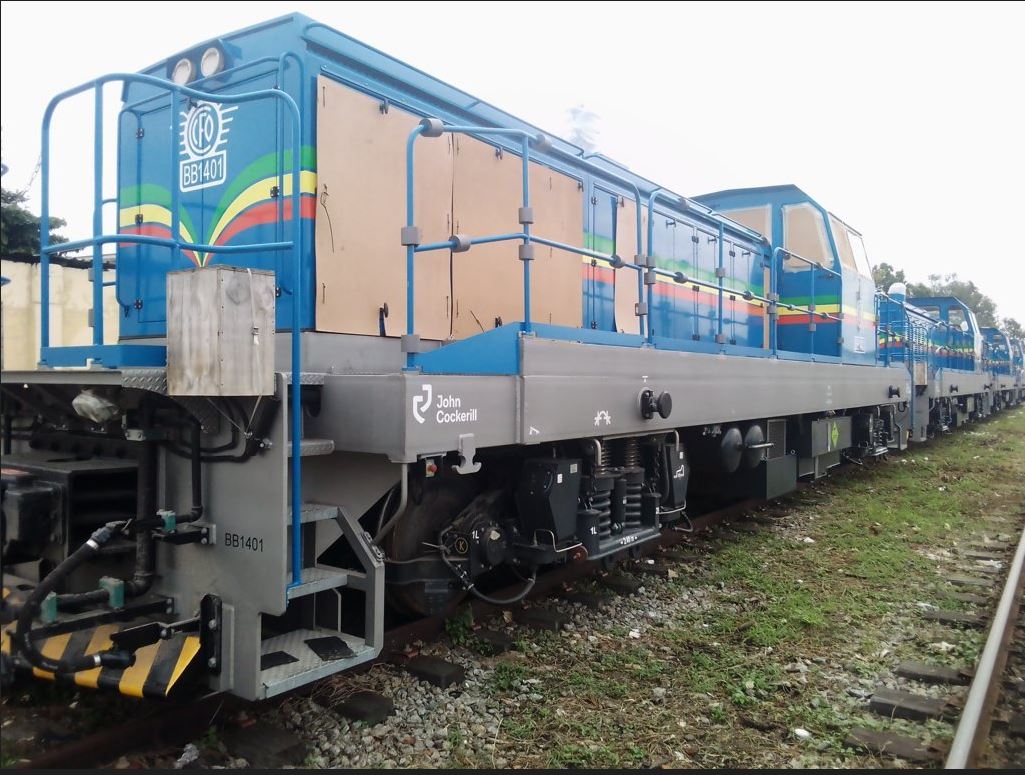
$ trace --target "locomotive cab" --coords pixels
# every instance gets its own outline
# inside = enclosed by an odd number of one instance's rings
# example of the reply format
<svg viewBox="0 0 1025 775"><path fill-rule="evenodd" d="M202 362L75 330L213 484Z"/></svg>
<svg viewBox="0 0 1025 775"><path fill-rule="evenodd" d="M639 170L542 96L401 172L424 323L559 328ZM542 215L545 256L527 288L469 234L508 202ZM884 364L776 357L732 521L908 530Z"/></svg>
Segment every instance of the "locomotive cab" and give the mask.
<svg viewBox="0 0 1025 775"><path fill-rule="evenodd" d="M782 261L778 290L781 309L779 315L779 343L785 349L841 359L848 363L874 363L876 359L876 324L875 287L861 234L796 186L784 185L759 188L730 190L702 195L695 199L762 234Z"/></svg>

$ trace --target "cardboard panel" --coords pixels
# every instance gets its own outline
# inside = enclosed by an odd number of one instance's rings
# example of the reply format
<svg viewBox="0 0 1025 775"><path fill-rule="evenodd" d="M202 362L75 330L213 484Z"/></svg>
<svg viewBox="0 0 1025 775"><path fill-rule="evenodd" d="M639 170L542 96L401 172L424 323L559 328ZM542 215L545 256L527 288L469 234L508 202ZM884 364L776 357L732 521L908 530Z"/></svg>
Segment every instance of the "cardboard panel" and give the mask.
<svg viewBox="0 0 1025 775"><path fill-rule="evenodd" d="M638 294L638 272L630 268L622 268L615 271L615 310L617 331L627 333L640 334L640 324L636 312L635 304L640 300ZM625 262L634 263L634 257L642 251L642 247L637 245L636 232L636 205L632 199L624 198L618 210L616 242L616 252ZM642 215L642 239L646 238L646 217Z"/></svg>
<svg viewBox="0 0 1025 775"><path fill-rule="evenodd" d="M405 222L405 141L420 119L391 105L383 113L380 101L321 76L318 80L317 158L318 168L318 202L316 222L317 329L323 331L380 335L379 310L386 302L390 311L384 325L388 336L398 336L406 331L406 250L400 243L400 231ZM452 153L450 136L417 140L415 162L416 224L422 229L424 242L446 241L451 233ZM444 339L449 335L450 283L449 251L435 251L416 255L416 331L425 339Z"/></svg>
<svg viewBox="0 0 1025 775"><path fill-rule="evenodd" d="M535 245L535 260L532 266L532 319L537 322L574 327L581 326L583 304L582 300L581 283L583 261L580 255L541 245ZM530 173L531 201L535 219L531 233L545 238L580 247L584 244L584 192L578 181L539 164L532 164Z"/></svg>
<svg viewBox="0 0 1025 775"><path fill-rule="evenodd" d="M473 237L519 232L518 209L522 203L522 159L510 153L497 153L495 147L465 135L455 138L453 197L454 231ZM518 258L519 240L485 245L476 245L467 252L452 254L453 297L452 337L462 338L494 328L499 323L523 320L523 264ZM537 245L531 271L532 319L536 321L578 327L582 316L580 256ZM530 164L531 202L535 215L534 234L579 246L583 245L583 193L574 180L537 163Z"/></svg>

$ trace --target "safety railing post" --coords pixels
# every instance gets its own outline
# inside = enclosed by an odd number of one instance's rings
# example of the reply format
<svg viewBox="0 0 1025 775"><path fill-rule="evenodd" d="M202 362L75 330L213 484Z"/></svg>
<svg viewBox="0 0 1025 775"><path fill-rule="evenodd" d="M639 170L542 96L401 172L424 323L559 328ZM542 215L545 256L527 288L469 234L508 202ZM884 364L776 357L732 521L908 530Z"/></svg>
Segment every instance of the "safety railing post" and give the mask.
<svg viewBox="0 0 1025 775"><path fill-rule="evenodd" d="M724 261L724 227L721 221L718 227L718 235L717 240L718 244L717 263L716 273L718 289L717 312L717 329L716 342L721 345L725 343L724 330L724 278L725 274Z"/></svg>
<svg viewBox="0 0 1025 775"><path fill-rule="evenodd" d="M292 143L291 188L292 254L292 275L291 388L291 447L292 481L291 504L292 550L292 586L302 583L302 543L301 520L302 509L301 444L302 435L301 420L301 372L302 368L301 347L301 305L303 297L301 260L302 255L301 182L301 114L293 102L288 104L291 114Z"/></svg>
<svg viewBox="0 0 1025 775"><path fill-rule="evenodd" d="M406 332L407 336L406 369L411 370L416 368L416 354L413 343L415 335L415 250L420 239L405 235L402 240L406 248ZM422 124L414 128L408 136L406 146L406 229L411 235L415 230L414 159L415 142L425 129Z"/></svg>
<svg viewBox="0 0 1025 775"><path fill-rule="evenodd" d="M523 233L523 238L520 255L523 266L523 300L524 312L523 331L527 334L532 333L531 312L531 265L533 258L533 248L531 242L531 225L533 218L530 212L529 177L529 137L525 135L521 138L522 174L522 209L520 215L520 220Z"/></svg>
<svg viewBox="0 0 1025 775"><path fill-rule="evenodd" d="M94 197L93 222L93 237L97 238L103 235L103 84L96 84L94 92L94 177L93 193ZM103 246L97 242L92 248L92 266L93 344L102 346L104 339L103 298Z"/></svg>
<svg viewBox="0 0 1025 775"><path fill-rule="evenodd" d="M769 281L770 291L769 295L770 303L768 313L768 323L770 327L769 333L770 337L771 353L775 358L778 354L778 308L779 296L776 263L773 253L769 261Z"/></svg>
<svg viewBox="0 0 1025 775"><path fill-rule="evenodd" d="M645 272L644 282L647 289L646 301L647 305L647 342L654 346L655 328L653 324L655 304L655 294L654 289L657 281L654 270L656 265L653 242L654 236L654 205L657 195L663 192L661 188L655 188L649 194L647 201L647 216L648 214Z"/></svg>
<svg viewBox="0 0 1025 775"><path fill-rule="evenodd" d="M816 300L815 283L817 271L814 265L810 268L810 278L809 331L810 339L809 352L813 360L815 355L815 337L816 327L815 314L817 307Z"/></svg>
<svg viewBox="0 0 1025 775"><path fill-rule="evenodd" d="M172 268L177 268L181 253L180 220L180 179L179 152L178 146L173 140L177 134L179 118L177 112L180 97L177 88L172 88L170 92L169 129L172 140L170 144L170 161L171 237L176 244L172 251L170 264ZM197 255L197 259L202 265L202 256Z"/></svg>
<svg viewBox="0 0 1025 775"><path fill-rule="evenodd" d="M884 305L885 312L884 335L884 363L886 366L890 366L891 354L891 350L894 344L890 334L890 310L889 305Z"/></svg>
<svg viewBox="0 0 1025 775"><path fill-rule="evenodd" d="M52 102L47 108L42 122L40 167L41 177L40 256L40 352L39 365L46 366L46 353L50 345L49 326L50 322L49 293L50 288L49 265L50 230L49 225L49 128L54 106Z"/></svg>

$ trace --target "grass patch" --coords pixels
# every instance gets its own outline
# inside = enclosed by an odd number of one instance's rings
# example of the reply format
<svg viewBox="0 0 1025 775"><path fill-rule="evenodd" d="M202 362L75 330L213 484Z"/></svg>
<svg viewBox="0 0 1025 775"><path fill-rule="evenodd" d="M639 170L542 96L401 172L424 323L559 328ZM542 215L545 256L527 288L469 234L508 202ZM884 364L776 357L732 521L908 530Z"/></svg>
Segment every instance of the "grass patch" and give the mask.
<svg viewBox="0 0 1025 775"><path fill-rule="evenodd" d="M882 763L847 750L842 743L852 726L882 723L867 714L865 694L902 659L928 659L954 665L973 663L982 642L981 634L929 624L921 618L922 603L951 608L941 574L954 572L937 554L986 530L986 519L999 515L1007 519L1001 532L1017 532L1025 493L1025 411L1016 411L864 467L848 468L774 503L771 510L787 515L782 527L707 543L708 559L669 582L651 585L664 600L701 588L701 603L681 604L674 617L655 628L643 620L644 599L636 599L637 621L643 623L641 640L628 637L633 625L617 621L596 625L597 646L567 637L528 638L524 665L497 666L491 685L504 691L543 692L545 700L510 706L502 723L512 766L624 767L646 762L684 762L685 766L719 767L876 766ZM950 730L927 727L929 737L941 740ZM806 728L812 736L802 743L791 731ZM530 677L541 679L534 689L521 688ZM946 652L935 648L943 640L955 646Z"/></svg>

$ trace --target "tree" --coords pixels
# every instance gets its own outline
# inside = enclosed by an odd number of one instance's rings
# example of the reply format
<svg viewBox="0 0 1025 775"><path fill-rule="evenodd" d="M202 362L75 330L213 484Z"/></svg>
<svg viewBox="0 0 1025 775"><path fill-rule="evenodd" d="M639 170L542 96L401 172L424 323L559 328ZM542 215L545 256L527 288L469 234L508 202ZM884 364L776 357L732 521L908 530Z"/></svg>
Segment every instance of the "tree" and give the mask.
<svg viewBox="0 0 1025 775"><path fill-rule="evenodd" d="M907 282L904 271L896 268L885 262L873 266L872 271L873 279L877 288L881 289L883 292L887 292L891 285L897 282L903 283Z"/></svg>
<svg viewBox="0 0 1025 775"><path fill-rule="evenodd" d="M1014 318L1003 318L1001 322L1001 327L1012 339L1025 339L1025 327Z"/></svg>
<svg viewBox="0 0 1025 775"><path fill-rule="evenodd" d="M894 267L884 262L874 266L872 270L873 278L877 288L887 293L892 284L899 282L906 284L907 296L923 296L934 295L930 286L920 283L909 282L903 270Z"/></svg>
<svg viewBox="0 0 1025 775"><path fill-rule="evenodd" d="M996 304L971 281L961 280L956 273L944 275L930 274L926 283L912 283L907 281L904 271L885 263L881 263L873 267L873 278L878 288L886 292L893 282L902 282L906 284L908 297L913 301L915 297L940 296L953 296L964 302L975 314L980 326L996 326L998 321ZM1002 325L1008 332L1012 327L1020 333L1021 325L1012 318L1005 318Z"/></svg>
<svg viewBox="0 0 1025 775"><path fill-rule="evenodd" d="M2 213L0 213L0 256L34 256L39 254L40 244L40 219L23 206L28 197L26 192L0 189L0 201L2 201ZM67 224L62 218L50 217L50 244L67 242L66 238L54 232Z"/></svg>

